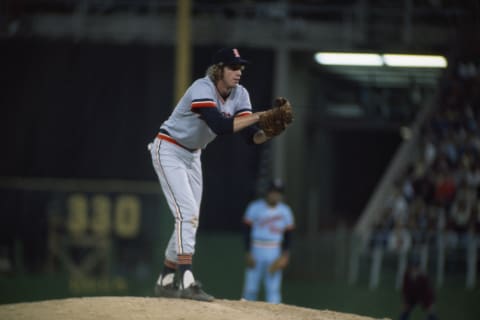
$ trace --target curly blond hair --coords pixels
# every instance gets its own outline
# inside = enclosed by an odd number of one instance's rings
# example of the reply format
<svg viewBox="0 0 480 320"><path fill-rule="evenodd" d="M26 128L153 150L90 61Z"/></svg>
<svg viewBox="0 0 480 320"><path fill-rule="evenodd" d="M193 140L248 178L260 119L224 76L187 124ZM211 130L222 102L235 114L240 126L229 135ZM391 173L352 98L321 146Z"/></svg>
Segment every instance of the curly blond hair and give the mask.
<svg viewBox="0 0 480 320"><path fill-rule="evenodd" d="M207 76L215 83L216 83L222 79L223 77L223 67L224 67L222 63L218 64L214 64L208 67L206 73Z"/></svg>

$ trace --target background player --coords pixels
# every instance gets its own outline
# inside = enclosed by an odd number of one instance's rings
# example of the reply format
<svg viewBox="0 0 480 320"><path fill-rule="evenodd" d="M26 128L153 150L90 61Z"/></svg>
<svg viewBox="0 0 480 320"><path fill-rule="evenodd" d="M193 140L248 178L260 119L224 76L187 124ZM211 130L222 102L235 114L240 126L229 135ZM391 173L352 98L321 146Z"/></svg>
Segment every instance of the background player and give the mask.
<svg viewBox="0 0 480 320"><path fill-rule="evenodd" d="M409 319L411 312L416 305L420 304L427 313L426 320L436 320L437 318L433 308L434 298L434 292L428 276L420 268L420 260L416 257L412 257L409 262L409 264L405 272L403 281L402 294L404 304L404 308L400 316L400 320L405 320Z"/></svg>
<svg viewBox="0 0 480 320"><path fill-rule="evenodd" d="M284 189L282 182L277 179L270 184L264 199L260 199L252 202L247 209L244 218L244 222L246 226L246 232L245 239L247 252L246 257L247 269L245 273L245 281L244 285L243 298L247 300L256 300L258 295L260 284L262 279L264 280L266 301L272 303L281 303L281 293L282 271L287 265L289 261L289 253L291 241L291 234L294 227L294 220L292 212L289 206L282 202L282 197Z"/></svg>
<svg viewBox="0 0 480 320"><path fill-rule="evenodd" d="M195 239L198 226L203 183L200 158L201 150L218 135L230 134L241 131L249 143L262 144L270 138L264 131L253 125L267 114L273 114L281 109L262 112L253 113L248 91L239 83L247 61L243 59L236 48L224 48L215 53L211 66L207 69L206 76L195 81L187 90L168 119L161 125L159 133L149 147L154 167L160 181L161 187L175 220L175 227L165 252L164 268L157 281L155 289L157 295L163 297L176 297L199 300L212 301L213 297L205 293L194 277L192 269L192 259L195 249Z"/></svg>

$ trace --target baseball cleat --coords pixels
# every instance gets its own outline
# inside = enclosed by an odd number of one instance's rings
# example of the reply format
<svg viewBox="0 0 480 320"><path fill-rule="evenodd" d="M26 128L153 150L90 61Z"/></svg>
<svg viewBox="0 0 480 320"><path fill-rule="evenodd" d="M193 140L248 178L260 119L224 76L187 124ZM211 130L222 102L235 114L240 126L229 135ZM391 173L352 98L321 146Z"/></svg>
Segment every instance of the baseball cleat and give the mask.
<svg viewBox="0 0 480 320"><path fill-rule="evenodd" d="M179 298L180 296L180 292L179 288L172 283L164 286L158 284L157 283L154 290L157 297L170 298Z"/></svg>
<svg viewBox="0 0 480 320"><path fill-rule="evenodd" d="M197 280L193 284L186 288L180 290L180 298L193 300L210 302L214 300L214 297L208 294L202 290L201 285Z"/></svg>

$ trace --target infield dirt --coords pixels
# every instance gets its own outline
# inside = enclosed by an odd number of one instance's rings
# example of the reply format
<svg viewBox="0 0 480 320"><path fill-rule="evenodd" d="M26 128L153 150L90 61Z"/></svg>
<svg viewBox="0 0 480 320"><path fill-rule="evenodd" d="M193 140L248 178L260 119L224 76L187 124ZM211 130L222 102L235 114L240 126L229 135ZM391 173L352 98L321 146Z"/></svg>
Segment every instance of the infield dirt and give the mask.
<svg viewBox="0 0 480 320"><path fill-rule="evenodd" d="M223 300L216 300L210 303L176 299L168 299L133 297L90 297L86 298L78 298L0 305L0 320L77 320L98 319L107 320L111 319L126 320L187 320L191 319L198 320L320 320L372 320L373 318L324 310L317 310L281 304L273 305L262 302L254 302Z"/></svg>

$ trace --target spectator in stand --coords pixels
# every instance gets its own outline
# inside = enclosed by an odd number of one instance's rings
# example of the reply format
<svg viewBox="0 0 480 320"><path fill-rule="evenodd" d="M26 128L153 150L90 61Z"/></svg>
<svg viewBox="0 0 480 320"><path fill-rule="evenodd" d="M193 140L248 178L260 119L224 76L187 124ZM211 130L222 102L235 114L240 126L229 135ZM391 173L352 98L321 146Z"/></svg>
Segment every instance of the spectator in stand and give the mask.
<svg viewBox="0 0 480 320"><path fill-rule="evenodd" d="M387 208L391 208L391 215L394 221L398 221L404 224L406 223L408 216L408 203L404 195L403 190L401 183L397 182L395 185L392 193L389 200L387 202Z"/></svg>
<svg viewBox="0 0 480 320"><path fill-rule="evenodd" d="M480 153L480 136L475 132L471 132L467 137L465 144L465 152L470 157L468 158L472 161L478 160L478 157Z"/></svg>
<svg viewBox="0 0 480 320"><path fill-rule="evenodd" d="M406 201L409 203L414 199L415 194L413 184L415 177L415 167L414 165L410 165L407 169L403 179L402 180L402 193Z"/></svg>
<svg viewBox="0 0 480 320"><path fill-rule="evenodd" d="M435 140L431 131L427 132L429 133L426 133L424 138L423 139L423 146L424 152L423 159L425 163L426 166L429 167L433 164L434 161L437 156L437 145Z"/></svg>
<svg viewBox="0 0 480 320"><path fill-rule="evenodd" d="M391 213L393 209L386 207L383 214L380 218L374 225L371 238L370 240L370 244L372 248L379 247L383 248L387 246L389 240L390 232L394 223L393 221L393 217Z"/></svg>
<svg viewBox="0 0 480 320"><path fill-rule="evenodd" d="M408 225L411 235L413 244L414 246L419 245L427 244L430 239L431 234L432 224L431 220L429 216L427 206L424 201L421 197L416 197L412 205L412 208Z"/></svg>
<svg viewBox="0 0 480 320"><path fill-rule="evenodd" d="M412 238L410 233L403 222L397 221L394 228L390 234L388 241L388 250L399 253L405 253L409 251L411 247L412 243Z"/></svg>
<svg viewBox="0 0 480 320"><path fill-rule="evenodd" d="M465 108L463 122L466 130L471 134L472 132L476 132L478 130L478 126L476 122L475 115L475 113L472 107L469 104L469 106Z"/></svg>
<svg viewBox="0 0 480 320"><path fill-rule="evenodd" d="M468 171L466 171L465 178L458 184L457 191L455 197L455 201L462 200L466 201L466 203L469 207L473 206L477 199L477 192L476 188L472 187L467 183L467 179Z"/></svg>
<svg viewBox="0 0 480 320"><path fill-rule="evenodd" d="M415 194L423 199L428 206L434 204L435 186L434 182L435 180L435 176L433 172L427 168L427 171L422 173L418 175L414 182L414 186Z"/></svg>
<svg viewBox="0 0 480 320"><path fill-rule="evenodd" d="M471 203L464 198L458 198L452 206L450 212L448 223L448 240L449 244L453 247L459 247L465 248L466 246L467 234L469 230L471 221L471 214L473 206L473 203Z"/></svg>
<svg viewBox="0 0 480 320"><path fill-rule="evenodd" d="M457 239L453 242L464 244L462 240L474 238L463 236L475 232L478 245L480 245L480 64L463 61L444 83L438 102L438 108L424 125L421 134L422 145L418 157L409 167L405 173L398 177L392 193L387 201L382 218L376 223L372 237L372 243L385 245L391 250L400 252L411 246L426 244L439 232L447 231L447 244L452 237Z"/></svg>
<svg viewBox="0 0 480 320"><path fill-rule="evenodd" d="M450 206L455 198L456 186L452 174L449 170L443 170L436 175L435 189L435 202L440 206L447 210Z"/></svg>
<svg viewBox="0 0 480 320"><path fill-rule="evenodd" d="M447 137L442 141L440 147L441 151L447 158L449 164L453 165L457 163L458 159L458 154L455 141L454 133L450 130L449 129Z"/></svg>
<svg viewBox="0 0 480 320"><path fill-rule="evenodd" d="M471 168L467 171L466 178L466 182L467 184L471 189L478 190L478 189L480 185L480 161L476 160L473 164Z"/></svg>

